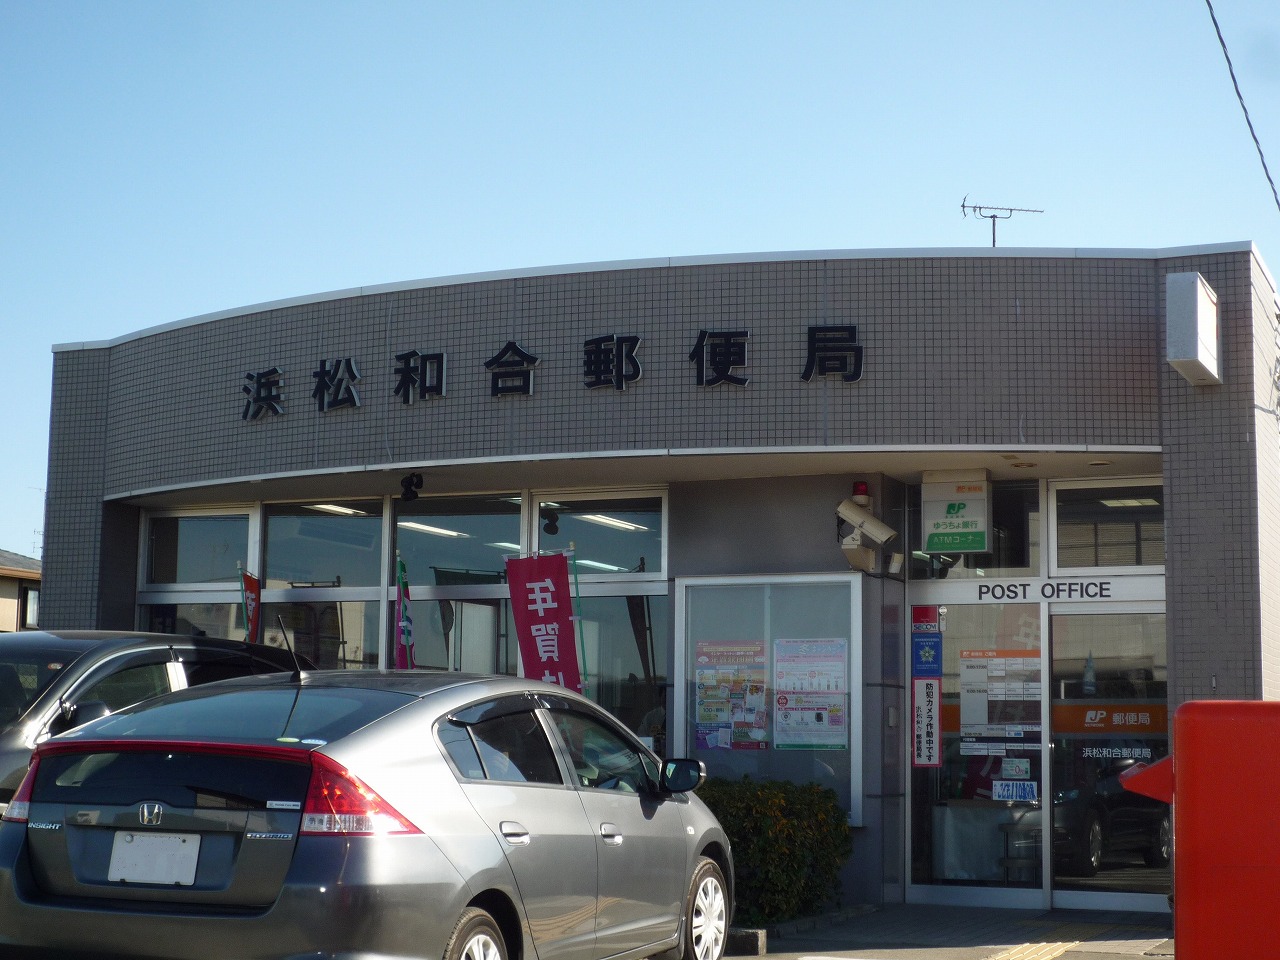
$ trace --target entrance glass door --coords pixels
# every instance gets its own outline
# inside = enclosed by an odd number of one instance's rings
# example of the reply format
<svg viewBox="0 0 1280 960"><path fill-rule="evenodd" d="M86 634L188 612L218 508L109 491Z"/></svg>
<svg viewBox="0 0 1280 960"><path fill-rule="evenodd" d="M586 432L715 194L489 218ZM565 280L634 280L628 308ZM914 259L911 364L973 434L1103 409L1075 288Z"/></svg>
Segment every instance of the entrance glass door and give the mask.
<svg viewBox="0 0 1280 960"><path fill-rule="evenodd" d="M930 886L1043 889L1043 706L1040 603L994 603L990 604L913 607L912 712L915 729L912 777L912 884ZM939 749L929 749L932 717L941 733ZM941 670L931 668L938 655L929 651L940 648Z"/></svg>
<svg viewBox="0 0 1280 960"><path fill-rule="evenodd" d="M1095 613L1051 616L1052 696L1053 890L1163 894L1171 891L1172 820L1169 806L1123 789L1118 776L1129 768L1160 759L1168 753L1167 650L1164 613Z"/></svg>

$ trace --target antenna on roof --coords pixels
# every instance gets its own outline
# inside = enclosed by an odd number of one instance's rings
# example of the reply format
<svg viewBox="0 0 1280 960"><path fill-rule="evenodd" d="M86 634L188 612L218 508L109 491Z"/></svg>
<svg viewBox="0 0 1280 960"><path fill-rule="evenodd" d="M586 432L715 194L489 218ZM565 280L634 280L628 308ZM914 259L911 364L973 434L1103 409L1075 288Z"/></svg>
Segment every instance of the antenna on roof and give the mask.
<svg viewBox="0 0 1280 960"><path fill-rule="evenodd" d="M278 615L277 618L279 625L286 647L292 658L295 668L292 678L292 682L301 682L303 670L292 643L289 638L282 615Z"/></svg>
<svg viewBox="0 0 1280 960"><path fill-rule="evenodd" d="M992 238L992 247L996 247L996 220L1001 219L1008 219L1016 212L1042 213L1045 211L1036 209L1003 207L984 205L973 205L967 204L967 194L961 204L962 213L966 218L971 211L975 216L991 220Z"/></svg>

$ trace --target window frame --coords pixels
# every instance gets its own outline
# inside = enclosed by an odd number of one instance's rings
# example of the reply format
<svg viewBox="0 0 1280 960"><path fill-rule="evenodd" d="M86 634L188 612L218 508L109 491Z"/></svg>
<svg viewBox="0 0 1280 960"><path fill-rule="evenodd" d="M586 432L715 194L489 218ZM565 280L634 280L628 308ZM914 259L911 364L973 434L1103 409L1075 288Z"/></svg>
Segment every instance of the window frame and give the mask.
<svg viewBox="0 0 1280 960"><path fill-rule="evenodd" d="M668 704L668 727L674 737L684 738L680 744L668 744L668 756L697 756L690 739L693 735L690 720L695 681L690 663L696 639L691 642L689 631L689 593L701 587L827 585L848 590L850 615L846 668L848 680L847 715L849 719L849 806L847 822L852 827L864 826L864 785L866 778L863 768L864 704L864 605L866 597L864 572L825 574L788 574L737 576L697 576L676 578L674 586L674 662L671 666L675 693L672 702ZM774 680L767 668L768 690L772 693Z"/></svg>
<svg viewBox="0 0 1280 960"><path fill-rule="evenodd" d="M258 569L256 561L260 553L263 509L261 504L234 504L215 507L174 510L143 510L138 531L138 568L136 572L137 605L173 603L167 596L175 594L235 594L238 600L241 585L237 582L192 582L154 583L148 580L150 565L150 535L152 520L172 518L246 518L248 523L246 549L246 570ZM207 597L187 602L208 601Z"/></svg>

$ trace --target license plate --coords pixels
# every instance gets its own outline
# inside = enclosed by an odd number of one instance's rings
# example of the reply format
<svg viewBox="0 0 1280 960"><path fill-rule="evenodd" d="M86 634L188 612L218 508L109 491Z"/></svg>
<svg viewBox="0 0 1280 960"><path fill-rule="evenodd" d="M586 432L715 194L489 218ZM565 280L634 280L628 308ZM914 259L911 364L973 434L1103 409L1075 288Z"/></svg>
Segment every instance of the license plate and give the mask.
<svg viewBox="0 0 1280 960"><path fill-rule="evenodd" d="M136 883L175 885L193 885L195 877L201 837L197 834L185 834L117 831L114 840L108 875L108 880Z"/></svg>

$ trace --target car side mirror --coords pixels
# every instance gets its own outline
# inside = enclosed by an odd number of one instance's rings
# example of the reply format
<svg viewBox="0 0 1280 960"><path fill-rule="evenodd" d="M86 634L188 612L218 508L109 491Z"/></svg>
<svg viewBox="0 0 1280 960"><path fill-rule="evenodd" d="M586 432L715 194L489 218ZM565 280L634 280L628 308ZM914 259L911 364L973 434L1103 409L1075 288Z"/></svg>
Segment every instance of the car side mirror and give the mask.
<svg viewBox="0 0 1280 960"><path fill-rule="evenodd" d="M89 700L74 704L61 704L58 713L49 725L49 735L55 736L110 714L111 710L105 702L100 700Z"/></svg>
<svg viewBox="0 0 1280 960"><path fill-rule="evenodd" d="M703 761L691 759L664 759L660 788L669 793L682 793L696 790L706 779L706 769Z"/></svg>

